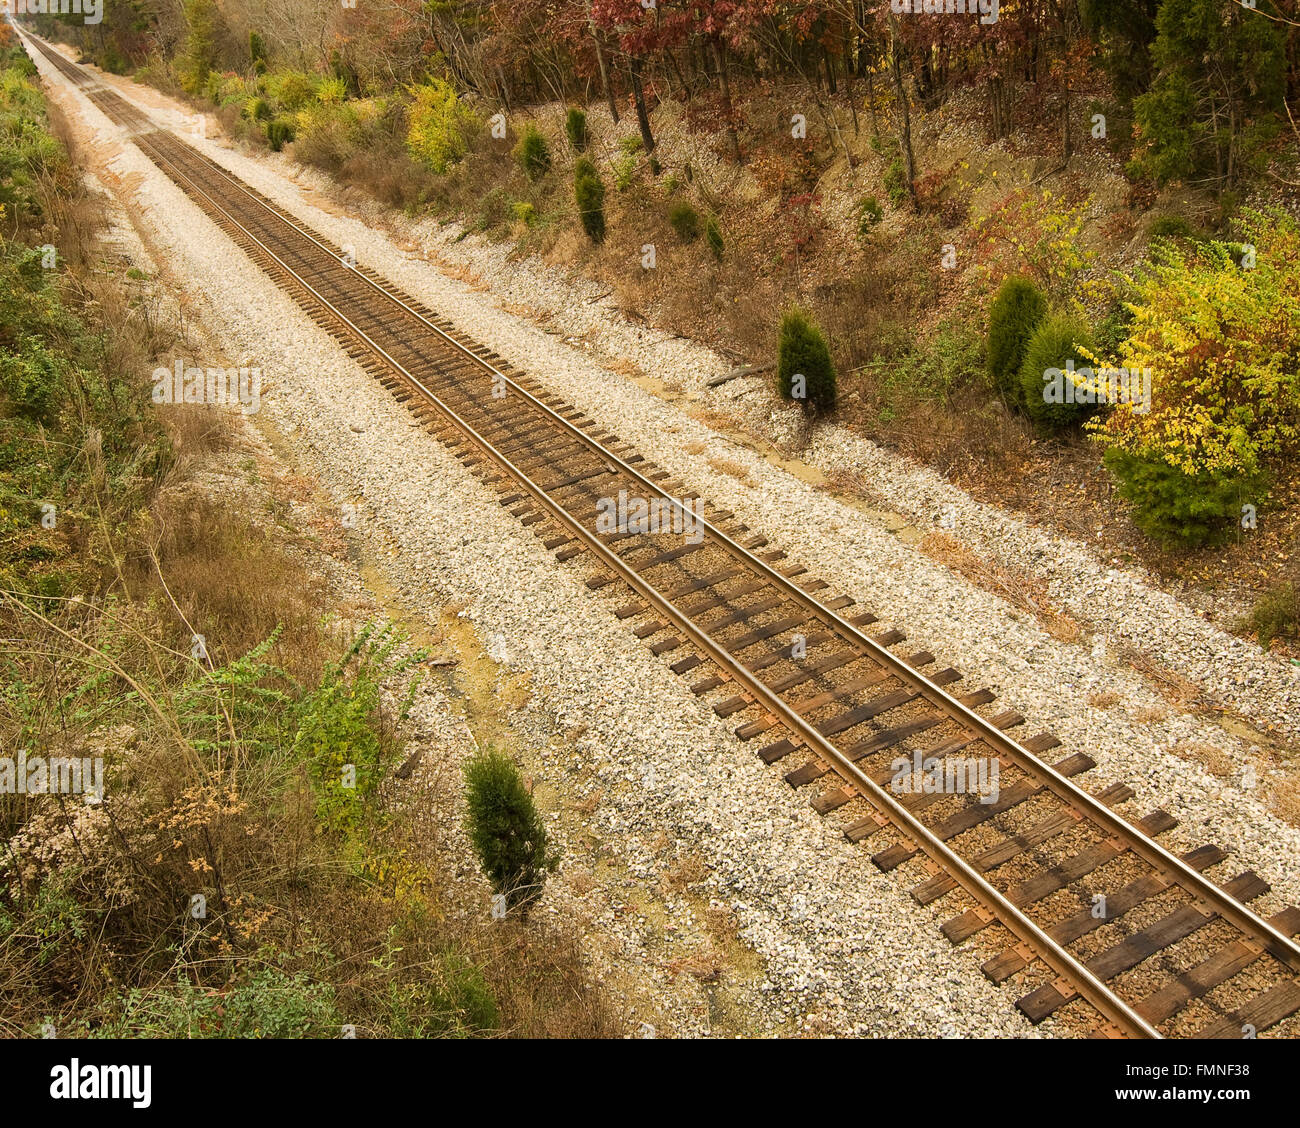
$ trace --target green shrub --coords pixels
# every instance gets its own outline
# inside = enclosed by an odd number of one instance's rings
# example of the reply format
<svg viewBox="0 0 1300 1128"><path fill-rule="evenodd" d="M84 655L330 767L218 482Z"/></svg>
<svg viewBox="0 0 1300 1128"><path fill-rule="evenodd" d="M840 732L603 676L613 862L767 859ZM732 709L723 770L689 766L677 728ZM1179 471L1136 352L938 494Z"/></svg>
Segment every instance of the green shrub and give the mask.
<svg viewBox="0 0 1300 1128"><path fill-rule="evenodd" d="M268 89L271 95L286 110L295 111L303 107L313 100L316 90L316 84L312 77L302 72L294 71L287 71L271 75L268 81Z"/></svg>
<svg viewBox="0 0 1300 1128"><path fill-rule="evenodd" d="M532 203L524 201L514 202L512 210L516 220L528 226L533 226L536 221L536 210Z"/></svg>
<svg viewBox="0 0 1300 1128"><path fill-rule="evenodd" d="M580 153L585 151L589 142L586 112L579 108L571 107L567 112L565 125L567 137L572 148Z"/></svg>
<svg viewBox="0 0 1300 1128"><path fill-rule="evenodd" d="M1295 640L1300 637L1300 590L1291 582L1285 582L1273 587L1256 601L1248 620L1250 628L1256 635L1259 645L1267 651L1275 637Z"/></svg>
<svg viewBox="0 0 1300 1128"><path fill-rule="evenodd" d="M469 836L483 870L497 893L505 896L507 906L525 911L541 894L546 873L554 868L558 861L531 796L525 787L513 762L507 755L489 750L468 762L465 767L467 793Z"/></svg>
<svg viewBox="0 0 1300 1128"><path fill-rule="evenodd" d="M361 140L357 118L351 104L316 104L296 114L294 155L298 160L336 173L357 153Z"/></svg>
<svg viewBox="0 0 1300 1128"><path fill-rule="evenodd" d="M447 952L433 968L431 976L423 976L415 982L389 984L387 1033L397 1038L464 1037L481 1036L497 1029L500 1021L496 999L480 968L455 952Z"/></svg>
<svg viewBox="0 0 1300 1128"><path fill-rule="evenodd" d="M897 207L905 206L911 197L906 174L905 164L901 155L896 155L891 162L884 175L883 182L887 193L892 203Z"/></svg>
<svg viewBox="0 0 1300 1128"><path fill-rule="evenodd" d="M865 238L876 225L880 223L883 217L883 209L875 196L866 196L860 201L858 211L859 218L858 227L858 232L860 236Z"/></svg>
<svg viewBox="0 0 1300 1128"><path fill-rule="evenodd" d="M691 242L698 238L700 231L699 215L697 211L689 202L679 201L670 208L669 219L670 224L680 239L684 242Z"/></svg>
<svg viewBox="0 0 1300 1128"><path fill-rule="evenodd" d="M340 78L332 76L322 79L317 88L316 95L316 100L322 104L331 105L342 103L346 99L347 89L346 82Z"/></svg>
<svg viewBox="0 0 1300 1128"><path fill-rule="evenodd" d="M806 410L828 410L834 407L836 398L836 378L826 338L807 312L799 307L791 307L783 316L781 325L777 374L779 391L783 399L799 401ZM803 396L799 394L799 376L803 377Z"/></svg>
<svg viewBox="0 0 1300 1128"><path fill-rule="evenodd" d="M1058 315L1043 320L1027 343L1020 376L1021 390L1020 400L1026 412L1036 423L1055 428L1063 428L1079 424L1096 411L1094 402L1067 402L1074 397L1081 401L1095 394L1093 389L1069 388L1073 383L1068 374L1068 363L1072 361L1076 370L1087 369L1091 362L1086 354L1093 346L1086 327L1066 316ZM1054 369L1054 380L1048 381L1044 375Z"/></svg>
<svg viewBox="0 0 1300 1128"><path fill-rule="evenodd" d="M1172 215L1160 216L1152 225L1150 231L1151 238L1172 238L1195 239L1197 234L1191 224L1184 217Z"/></svg>
<svg viewBox="0 0 1300 1128"><path fill-rule="evenodd" d="M267 67L267 59L265 45L263 38L256 30L249 30L249 51L253 69L255 74L262 75L266 73Z"/></svg>
<svg viewBox="0 0 1300 1128"><path fill-rule="evenodd" d="M1003 283L990 309L986 365L993 389L1010 405L1019 405L1021 401L1020 372L1024 361L1025 349L1035 330L1047 313L1047 301L1031 281L1022 277L1011 277Z"/></svg>
<svg viewBox="0 0 1300 1128"><path fill-rule="evenodd" d="M1264 477L1258 473L1248 476L1228 470L1208 471L1190 475L1160 459L1132 454L1119 448L1110 448L1104 456L1105 465L1117 478L1117 493L1133 504L1133 523L1150 537L1166 545L1194 547L1218 541L1239 519L1242 502L1263 495Z"/></svg>
<svg viewBox="0 0 1300 1128"><path fill-rule="evenodd" d="M243 107L243 115L251 121L268 121L271 116L271 107L265 98L255 97L248 100Z"/></svg>
<svg viewBox="0 0 1300 1128"><path fill-rule="evenodd" d="M523 135L515 154L516 158L529 180L536 181L542 178L550 169L552 160L549 147L544 137L533 125L529 125Z"/></svg>
<svg viewBox="0 0 1300 1128"><path fill-rule="evenodd" d="M0 393L12 413L33 422L49 425L53 423L56 407L62 398L64 389L63 362L42 344L31 341L23 355L0 351Z"/></svg>
<svg viewBox="0 0 1300 1128"><path fill-rule="evenodd" d="M99 1032L100 1036L117 1037L294 1038L336 1038L341 1026L333 985L315 982L305 973L288 974L273 966L255 966L256 970L240 970L240 979L222 991L203 990L181 974L174 983L149 990L134 988L125 994L121 1012Z"/></svg>
<svg viewBox="0 0 1300 1128"><path fill-rule="evenodd" d="M725 242L716 216L708 216L705 227L705 237L710 249L717 260L721 261L725 248Z"/></svg>
<svg viewBox="0 0 1300 1128"><path fill-rule="evenodd" d="M282 150L284 144L294 140L294 127L288 120L278 119L266 122L266 134L269 146L273 151L278 152Z"/></svg>
<svg viewBox="0 0 1300 1128"><path fill-rule="evenodd" d="M316 819L325 831L351 833L359 828L366 813L368 800L378 786L394 750L380 727L382 683L387 676L399 675L425 656L422 651L396 659L395 653L405 640L390 627L365 626L339 662L325 669L318 687L300 701L293 744L294 761L308 765L316 800ZM412 681L400 710L403 717L418 686L418 677Z"/></svg>
<svg viewBox="0 0 1300 1128"><path fill-rule="evenodd" d="M575 163L574 185L575 197L582 225L588 236L596 243L602 242L606 233L606 225L603 207L605 194L605 187L593 162L585 156Z"/></svg>
<svg viewBox="0 0 1300 1128"><path fill-rule="evenodd" d="M503 225L512 209L512 201L503 187L496 187L482 197L479 206L478 216L474 226L477 231L484 232Z"/></svg>
<svg viewBox="0 0 1300 1128"><path fill-rule="evenodd" d="M636 170L637 164L635 156L627 155L616 160L613 165L616 188L621 192L626 191L631 186Z"/></svg>
<svg viewBox="0 0 1300 1128"><path fill-rule="evenodd" d="M622 139L619 144L619 148L625 155L634 156L644 150L644 144L642 138L638 135L632 135Z"/></svg>

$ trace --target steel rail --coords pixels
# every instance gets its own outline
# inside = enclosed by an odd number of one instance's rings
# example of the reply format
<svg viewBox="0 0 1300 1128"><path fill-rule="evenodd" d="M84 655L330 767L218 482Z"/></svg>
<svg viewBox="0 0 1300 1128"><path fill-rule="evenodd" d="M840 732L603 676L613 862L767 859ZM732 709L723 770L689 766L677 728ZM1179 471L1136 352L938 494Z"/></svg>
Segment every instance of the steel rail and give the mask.
<svg viewBox="0 0 1300 1128"><path fill-rule="evenodd" d="M863 654L918 691L960 725L975 731L979 739L1045 784L1058 798L1079 810L1112 835L1121 836L1138 855L1192 895L1204 899L1235 926L1259 940L1270 953L1300 974L1300 946L1192 867L1155 842L1071 780L1063 776L986 719L927 678L739 543L700 514L696 518L715 543L777 586ZM186 145L195 156L209 163L235 187L366 282L373 289L408 312L495 377L505 382L539 411L656 496L680 504L662 488L408 304L403 299L358 270L296 220L269 206L226 170ZM744 665L740 658L732 658L732 664Z"/></svg>
<svg viewBox="0 0 1300 1128"><path fill-rule="evenodd" d="M539 502L560 525L567 528L601 560L688 637L722 669L727 670L832 763L845 778L860 789L978 900L986 905L1021 940L1032 945L1052 970L1065 977L1103 1016L1131 1035L1159 1039L1159 1033L1067 951L1058 944L904 807L788 706L756 676L749 673L726 649L605 544L598 535L556 501L416 376L351 321L342 311L172 162L167 161L196 195L200 195L346 327L439 410L460 431L486 456Z"/></svg>

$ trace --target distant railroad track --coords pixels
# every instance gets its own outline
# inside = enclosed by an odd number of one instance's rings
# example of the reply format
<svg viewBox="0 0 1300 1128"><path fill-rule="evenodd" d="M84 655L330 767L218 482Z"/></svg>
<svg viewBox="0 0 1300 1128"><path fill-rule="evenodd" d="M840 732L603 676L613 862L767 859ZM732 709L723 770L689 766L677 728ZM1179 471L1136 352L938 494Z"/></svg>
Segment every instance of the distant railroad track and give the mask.
<svg viewBox="0 0 1300 1128"><path fill-rule="evenodd" d="M737 736L758 743L763 762L795 761L785 777L794 788L821 784L811 803L840 822L849 841L888 840L871 858L882 871L912 863L929 873L910 890L918 903L974 899L941 926L954 945L976 937L994 953L981 966L995 983L1019 976L1019 1009L1034 1023L1068 1006L1083 1028L1109 1036L1238 1038L1263 1033L1300 1010L1300 909L1287 907L1265 919L1248 908L1269 886L1249 869L1218 885L1202 872L1224 863L1227 852L1209 845L1176 856L1154 840L1176 824L1163 810L1130 822L1113 810L1135 796L1123 783L1092 793L1077 783L1095 764L1083 751L1049 764L1038 758L1061 743L1046 733L1017 742L1009 733L1025 721L926 652L895 654L905 636L893 630L864 633L877 619L846 596L823 598L826 587L734 517L704 501L625 442L378 275L349 262L343 251L169 132L47 45L27 38L211 217L250 257L499 496L501 502L563 562L577 557L594 566L587 587L622 584L632 597L614 612L678 674L694 674L694 693L708 696L717 715L742 719ZM595 531L606 502L620 495L699 507L699 542L681 532ZM897 757L985 765L997 771L998 795L896 789Z"/></svg>

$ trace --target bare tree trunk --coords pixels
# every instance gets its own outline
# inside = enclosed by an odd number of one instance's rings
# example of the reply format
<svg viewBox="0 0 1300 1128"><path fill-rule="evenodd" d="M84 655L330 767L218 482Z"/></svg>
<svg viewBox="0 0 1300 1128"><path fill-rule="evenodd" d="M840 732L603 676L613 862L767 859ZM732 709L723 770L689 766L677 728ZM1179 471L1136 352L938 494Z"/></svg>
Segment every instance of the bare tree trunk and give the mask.
<svg viewBox="0 0 1300 1128"><path fill-rule="evenodd" d="M902 147L909 193L914 209L919 211L919 200L915 184L916 177L915 160L911 139L910 108L906 89L902 79L896 18L891 11L889 18L891 37L891 54L893 78L902 113Z"/></svg>
<svg viewBox="0 0 1300 1128"><path fill-rule="evenodd" d="M629 62L629 74L631 79L638 122L646 153L653 153L655 146L655 140L651 131L645 99L642 77L642 59L636 55L631 55Z"/></svg>
<svg viewBox="0 0 1300 1128"><path fill-rule="evenodd" d="M589 27L593 38L602 87L610 110L613 121L616 125L620 120L617 105L608 77L603 47L600 34L591 17L591 7L589 3Z"/></svg>
<svg viewBox="0 0 1300 1128"><path fill-rule="evenodd" d="M502 68L498 65L496 69L497 78L503 101L507 115L512 113L510 92L508 83Z"/></svg>
<svg viewBox="0 0 1300 1128"><path fill-rule="evenodd" d="M872 68L868 66L866 70L866 75L868 90L869 109L871 113L873 136L880 136L880 127L874 90L874 73Z"/></svg>
<svg viewBox="0 0 1300 1128"><path fill-rule="evenodd" d="M847 94L852 114L855 138L860 136L860 126L856 103L854 67L846 64L845 75Z"/></svg>
<svg viewBox="0 0 1300 1128"><path fill-rule="evenodd" d="M727 122L728 135L732 158L737 164L741 163L741 156L737 131L735 125L729 79L725 64L718 47L716 40L710 39L710 45L714 64L719 75Z"/></svg>

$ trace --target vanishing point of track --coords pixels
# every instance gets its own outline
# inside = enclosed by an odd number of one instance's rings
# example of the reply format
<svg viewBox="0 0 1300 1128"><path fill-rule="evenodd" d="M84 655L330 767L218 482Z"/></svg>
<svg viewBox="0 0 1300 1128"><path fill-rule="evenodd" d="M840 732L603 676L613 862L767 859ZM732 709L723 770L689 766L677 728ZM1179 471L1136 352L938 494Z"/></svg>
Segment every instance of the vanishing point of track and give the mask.
<svg viewBox="0 0 1300 1128"><path fill-rule="evenodd" d="M564 561L579 557L595 567L587 586L625 585L633 597L615 611L656 654L670 654L674 673L698 672L694 693L709 695L718 716L744 715L739 738L774 737L758 753L769 764L792 757L802 762L785 777L796 788L831 779L811 802L824 815L848 807L844 834L855 843L878 834L894 840L871 858L884 871L915 861L929 872L911 892L924 905L962 889L976 902L942 925L954 944L999 924L1009 932L982 968L997 983L1021 973L1029 989L1016 1004L1035 1023L1075 1001L1091 1006L1096 1034L1144 1037L1167 1035L1234 1038L1265 1031L1300 1010L1300 910L1289 906L1265 919L1246 906L1269 889L1251 870L1218 884L1203 874L1228 856L1211 845L1176 856L1154 840L1176 823L1161 810L1130 823L1112 809L1135 795L1120 783L1093 794L1073 781L1095 765L1081 752L1049 765L1038 757L1060 743L1048 734L1018 741L1007 733L1025 721L1014 711L993 712L989 690L956 688L963 676L923 652L897 656L900 631L863 632L877 617L851 611L852 598L819 598L825 587L727 512L712 507L608 431L377 275L221 167L166 131L61 54L31 41L316 321L500 495L500 501ZM973 794L895 793L893 760L919 752L922 758L996 757L1002 783L995 803ZM697 544L679 532L595 532L598 503L623 491L630 497L697 502L703 536Z"/></svg>

